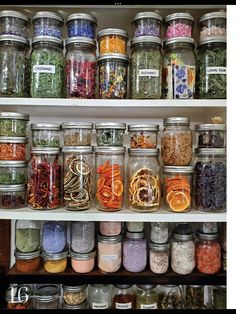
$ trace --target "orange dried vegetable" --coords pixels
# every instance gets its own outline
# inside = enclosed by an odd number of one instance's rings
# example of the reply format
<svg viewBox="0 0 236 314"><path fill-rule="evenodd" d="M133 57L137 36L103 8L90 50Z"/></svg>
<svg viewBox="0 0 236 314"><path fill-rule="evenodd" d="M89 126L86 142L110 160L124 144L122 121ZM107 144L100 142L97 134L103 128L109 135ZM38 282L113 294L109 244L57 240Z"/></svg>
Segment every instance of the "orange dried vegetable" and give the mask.
<svg viewBox="0 0 236 314"><path fill-rule="evenodd" d="M100 39L99 46L100 54L109 53L115 53L126 54L126 40L124 37L117 35L106 35L108 36L104 36Z"/></svg>
<svg viewBox="0 0 236 314"><path fill-rule="evenodd" d="M13 160L17 160L24 161L26 157L26 146L25 144L15 143L0 143L0 160L9 160L9 161Z"/></svg>

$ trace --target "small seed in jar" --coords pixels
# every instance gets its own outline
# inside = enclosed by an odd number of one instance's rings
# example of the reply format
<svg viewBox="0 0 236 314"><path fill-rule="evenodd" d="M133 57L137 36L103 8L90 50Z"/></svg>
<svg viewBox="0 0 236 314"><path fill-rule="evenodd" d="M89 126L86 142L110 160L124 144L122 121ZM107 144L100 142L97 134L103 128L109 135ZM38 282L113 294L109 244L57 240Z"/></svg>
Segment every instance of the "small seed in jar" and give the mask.
<svg viewBox="0 0 236 314"><path fill-rule="evenodd" d="M70 305L76 305L80 304L86 300L86 291L72 292L66 291L63 296L64 302Z"/></svg>

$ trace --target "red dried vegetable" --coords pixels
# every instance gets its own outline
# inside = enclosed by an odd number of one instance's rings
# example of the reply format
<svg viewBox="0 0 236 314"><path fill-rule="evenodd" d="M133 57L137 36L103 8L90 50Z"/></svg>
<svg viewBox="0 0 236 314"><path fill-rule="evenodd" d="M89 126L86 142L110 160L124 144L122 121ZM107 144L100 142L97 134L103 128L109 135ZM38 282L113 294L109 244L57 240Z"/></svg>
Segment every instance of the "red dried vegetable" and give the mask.
<svg viewBox="0 0 236 314"><path fill-rule="evenodd" d="M206 242L202 243L198 243L196 246L196 265L199 272L206 274L214 274L218 272L220 270L221 266L221 251L220 244L216 241Z"/></svg>

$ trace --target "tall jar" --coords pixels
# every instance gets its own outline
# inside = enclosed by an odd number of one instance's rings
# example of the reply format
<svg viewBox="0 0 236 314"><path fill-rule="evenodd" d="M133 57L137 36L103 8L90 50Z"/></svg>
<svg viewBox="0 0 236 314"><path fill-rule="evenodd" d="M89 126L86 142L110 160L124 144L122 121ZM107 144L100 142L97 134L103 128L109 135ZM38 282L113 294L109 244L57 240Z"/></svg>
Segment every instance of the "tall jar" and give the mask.
<svg viewBox="0 0 236 314"><path fill-rule="evenodd" d="M133 286L130 284L118 284L114 285L112 293L112 309L117 309L124 310L135 309L135 294Z"/></svg>
<svg viewBox="0 0 236 314"><path fill-rule="evenodd" d="M30 59L30 96L34 98L36 97L41 98L63 98L65 95L65 62L63 52L63 41L58 38L50 36L38 36L33 38L32 43L32 51Z"/></svg>
<svg viewBox="0 0 236 314"><path fill-rule="evenodd" d="M29 97L29 40L23 37L12 35L0 35L0 97Z"/></svg>
<svg viewBox="0 0 236 314"><path fill-rule="evenodd" d="M28 181L27 202L29 207L33 209L42 210L53 209L57 208L61 206L61 168L60 149L56 148L39 148L31 147L31 154L28 171Z"/></svg>
<svg viewBox="0 0 236 314"><path fill-rule="evenodd" d="M131 42L131 50L130 73L130 97L134 99L160 99L162 95L162 57L161 48L162 46L160 38L158 38L151 36L139 36L141 37L134 38Z"/></svg>
<svg viewBox="0 0 236 314"><path fill-rule="evenodd" d="M158 307L158 298L156 289L156 285L150 285L139 285L137 286L136 299L136 309L141 309L145 310L150 309L157 309Z"/></svg>
<svg viewBox="0 0 236 314"><path fill-rule="evenodd" d="M217 285L219 286L213 286L212 303L212 308L214 309L225 310L227 307L227 299L226 290L226 286L222 285L221 286Z"/></svg>
<svg viewBox="0 0 236 314"><path fill-rule="evenodd" d="M158 244L151 242L149 244L149 260L150 268L153 273L159 274L163 274L167 272L169 267L169 243Z"/></svg>
<svg viewBox="0 0 236 314"><path fill-rule="evenodd" d="M42 227L41 236L41 240L42 250L46 253L58 253L62 252L65 248L67 243L67 226L65 222L61 221L48 221L43 223Z"/></svg>
<svg viewBox="0 0 236 314"><path fill-rule="evenodd" d="M31 123L32 139L33 148L34 147L40 147L44 148L45 147L56 148L60 148L61 144L61 138L60 125L59 123L37 122L35 123Z"/></svg>
<svg viewBox="0 0 236 314"><path fill-rule="evenodd" d="M89 308L91 309L95 309L102 310L111 308L112 300L112 287L111 285L97 284L93 284L88 286L88 294Z"/></svg>
<svg viewBox="0 0 236 314"><path fill-rule="evenodd" d="M129 159L127 169L128 196L129 208L134 211L141 212L153 212L158 210L160 205L161 190L160 181L160 170L158 158L159 154L159 149L129 149Z"/></svg>
<svg viewBox="0 0 236 314"><path fill-rule="evenodd" d="M96 70L96 43L94 39L83 37L74 37L67 39L66 44L66 83L67 97L84 98L95 98Z"/></svg>
<svg viewBox="0 0 236 314"><path fill-rule="evenodd" d="M97 209L104 211L111 212L117 211L121 210L123 206L124 188L124 161L125 147L95 147L96 167L96 203Z"/></svg>
<svg viewBox="0 0 236 314"><path fill-rule="evenodd" d="M40 249L40 222L31 220L17 220L15 223L15 248L20 252L27 253L37 251Z"/></svg>
<svg viewBox="0 0 236 314"><path fill-rule="evenodd" d="M169 39L164 42L163 70L163 97L166 99L187 99L194 98L195 94L195 77L196 69L194 47L194 39L186 37L176 37L178 38Z"/></svg>
<svg viewBox="0 0 236 314"><path fill-rule="evenodd" d="M158 300L158 309L163 309L165 310L170 309L174 310L175 309L183 309L183 294L180 286L176 285L162 285L164 286L160 286L157 288Z"/></svg>
<svg viewBox="0 0 236 314"><path fill-rule="evenodd" d="M161 138L161 147L163 162L164 166L187 166L191 163L192 159L192 145L193 147L192 138L192 134L190 128L189 129L190 123L189 118L185 117L170 117L163 120L163 130Z"/></svg>
<svg viewBox="0 0 236 314"><path fill-rule="evenodd" d="M158 244L162 244L167 242L169 238L169 224L166 222L151 222L151 228L150 237L151 241Z"/></svg>
<svg viewBox="0 0 236 314"><path fill-rule="evenodd" d="M204 286L200 285L188 285L186 286L185 299L185 309L200 309L200 310L205 308L204 303Z"/></svg>
<svg viewBox="0 0 236 314"><path fill-rule="evenodd" d="M87 253L93 250L94 246L95 228L95 223L90 221L85 222L73 221L71 223L71 232L70 230L71 236L71 243L70 241L71 248L74 252L81 253Z"/></svg>
<svg viewBox="0 0 236 314"><path fill-rule="evenodd" d="M38 11L40 12L36 12L32 18L34 37L39 36L50 36L55 37L60 39L62 35L62 29L64 22L63 17L60 15L53 12L47 11Z"/></svg>
<svg viewBox="0 0 236 314"><path fill-rule="evenodd" d="M195 154L196 158L194 178L195 192L195 205L198 210L209 212L221 212L226 210L226 169L226 149L222 148L201 148L195 150Z"/></svg>
<svg viewBox="0 0 236 314"><path fill-rule="evenodd" d="M92 190L93 163L93 151L91 146L64 146L62 150L63 154L64 179L63 184L63 192L64 204L67 210L84 210L89 209L91 204Z"/></svg>
<svg viewBox="0 0 236 314"><path fill-rule="evenodd" d="M33 295L34 305L34 309L38 310L39 309L58 309L60 305L61 287L60 285L50 284L39 284L35 286Z"/></svg>

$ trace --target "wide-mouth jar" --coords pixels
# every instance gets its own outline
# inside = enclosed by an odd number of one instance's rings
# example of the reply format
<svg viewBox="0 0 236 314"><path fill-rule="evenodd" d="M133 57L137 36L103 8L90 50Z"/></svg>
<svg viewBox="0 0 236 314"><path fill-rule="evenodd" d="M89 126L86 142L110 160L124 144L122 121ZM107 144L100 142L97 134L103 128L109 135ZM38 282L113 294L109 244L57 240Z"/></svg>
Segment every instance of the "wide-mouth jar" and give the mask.
<svg viewBox="0 0 236 314"><path fill-rule="evenodd" d="M227 33L226 26L227 28L226 17L226 12L224 11L215 11L217 12L213 12L207 13L201 16L199 20L199 29L198 27L199 32L199 36L200 40L207 38L205 37L210 37L219 36L225 38L226 38Z"/></svg>
<svg viewBox="0 0 236 314"><path fill-rule="evenodd" d="M22 208L25 206L26 194L26 188L25 184L22 184L18 185L0 185L0 208L7 209L13 209Z"/></svg>
<svg viewBox="0 0 236 314"><path fill-rule="evenodd" d="M73 286L67 285L63 285L63 305L67 304L68 305L74 306L82 304L85 302L86 302L87 295L87 291L86 290L88 285L86 284L82 285Z"/></svg>
<svg viewBox="0 0 236 314"><path fill-rule="evenodd" d="M35 286L33 295L34 303L34 308L37 309L58 309L60 305L61 286L60 285L52 284L39 284Z"/></svg>
<svg viewBox="0 0 236 314"><path fill-rule="evenodd" d="M95 39L97 23L97 21L96 17L90 14L84 13L72 13L74 14L69 15L66 20L67 28L67 33L69 38L74 37L86 37L90 38Z"/></svg>
<svg viewBox="0 0 236 314"><path fill-rule="evenodd" d="M26 145L28 142L28 138L26 137L7 137L4 136L0 137L0 160L19 161L25 161L26 159Z"/></svg>
<svg viewBox="0 0 236 314"><path fill-rule="evenodd" d="M0 11L0 35L6 34L10 35L14 35L23 37L28 38L29 34L30 21L28 17L24 14L20 12L11 10L2 10L4 11Z"/></svg>
<svg viewBox="0 0 236 314"><path fill-rule="evenodd" d="M44 268L46 272L51 273L60 273L65 271L67 266L67 260L68 252L66 249L65 251L58 253L47 253L43 251L42 254L42 255L44 262Z"/></svg>
<svg viewBox="0 0 236 314"><path fill-rule="evenodd" d="M167 15L165 18L165 39L169 39L177 37L187 37L192 38L193 34L193 31L194 19L192 15L188 13L178 12L180 13L175 13Z"/></svg>
<svg viewBox="0 0 236 314"><path fill-rule="evenodd" d="M197 124L199 125L195 125L196 145L200 148L224 148L226 145L226 125L224 124Z"/></svg>
<svg viewBox="0 0 236 314"><path fill-rule="evenodd" d="M36 122L38 123L33 123L31 124L32 136L32 142L34 147L44 147L59 148L61 145L61 134L60 129L61 131L61 125L57 123L52 123Z"/></svg>
<svg viewBox="0 0 236 314"><path fill-rule="evenodd" d="M32 18L32 22L34 27L34 36L50 36L58 38L61 38L62 32L62 27L64 23L63 17L53 12L45 11L38 11L40 12L36 12Z"/></svg>
<svg viewBox="0 0 236 314"><path fill-rule="evenodd" d="M100 55L104 54L108 54L115 53L126 55L127 53L127 47L128 35L127 31L121 30L123 29L113 28L107 28L100 31L97 36L99 51Z"/></svg>
<svg viewBox="0 0 236 314"><path fill-rule="evenodd" d="M26 137L27 125L29 120L29 116L28 114L13 112L1 112L0 115L0 136L13 137Z"/></svg>
<svg viewBox="0 0 236 314"><path fill-rule="evenodd" d="M151 271L157 274L162 274L166 273L169 267L169 250L170 244L168 243L157 244L157 243L150 242L149 245L149 262Z"/></svg>
<svg viewBox="0 0 236 314"><path fill-rule="evenodd" d="M93 123L87 122L63 122L62 125L63 137L63 141L65 146L90 146L92 142L92 137Z"/></svg>
<svg viewBox="0 0 236 314"><path fill-rule="evenodd" d="M134 17L132 21L133 33L133 38L141 36L152 36L160 38L161 36L161 27L163 19L158 13L154 12L138 12Z"/></svg>
<svg viewBox="0 0 236 314"><path fill-rule="evenodd" d="M16 250L15 251L14 253L16 261L15 267L16 265L16 270L22 273L28 273L33 272L39 269L41 264L40 251L31 252L27 253L20 252Z"/></svg>
<svg viewBox="0 0 236 314"><path fill-rule="evenodd" d="M126 128L126 124L125 123L105 122L95 123L96 137L98 147L99 146L123 146L124 142L124 136Z"/></svg>
<svg viewBox="0 0 236 314"><path fill-rule="evenodd" d="M157 137L159 130L159 125L151 124L131 124L133 125L128 125L128 131L130 135L130 147L133 148L145 148L143 149L150 148L156 148L157 144Z"/></svg>
<svg viewBox="0 0 236 314"><path fill-rule="evenodd" d="M92 251L87 253L78 253L71 250L70 253L71 261L71 265L73 269L76 273L87 273L91 272L94 268L95 264L95 261L96 251Z"/></svg>
<svg viewBox="0 0 236 314"><path fill-rule="evenodd" d="M10 284L6 292L5 299L7 303L7 310L19 310L30 309L32 306L32 289L31 285L24 284L22 285L14 284Z"/></svg>
<svg viewBox="0 0 236 314"><path fill-rule="evenodd" d="M27 162L25 161L0 161L0 185L5 185L3 184L9 185L22 184L26 184L27 182Z"/></svg>

